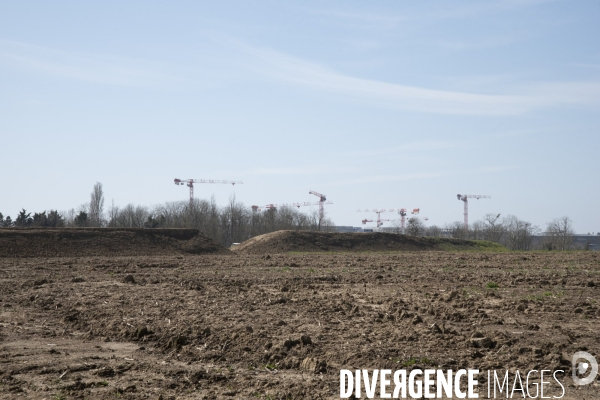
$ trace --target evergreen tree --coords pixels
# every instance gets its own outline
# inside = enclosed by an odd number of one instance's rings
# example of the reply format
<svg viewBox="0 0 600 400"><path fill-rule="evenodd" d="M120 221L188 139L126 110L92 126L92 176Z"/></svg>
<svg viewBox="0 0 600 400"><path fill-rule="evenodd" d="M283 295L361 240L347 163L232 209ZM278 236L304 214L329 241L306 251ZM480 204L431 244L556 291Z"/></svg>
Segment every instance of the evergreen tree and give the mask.
<svg viewBox="0 0 600 400"><path fill-rule="evenodd" d="M31 213L27 213L25 209L22 209L19 213L14 223L15 226L22 227L27 227L32 225L33 224L33 220L31 217Z"/></svg>
<svg viewBox="0 0 600 400"><path fill-rule="evenodd" d="M83 227L88 226L88 215L86 212L82 211L80 211L80 213L75 217L74 222L77 227Z"/></svg>
<svg viewBox="0 0 600 400"><path fill-rule="evenodd" d="M41 213L34 213L33 217L33 221L32 225L37 226L44 227L48 226L48 219L46 215L45 211Z"/></svg>
<svg viewBox="0 0 600 400"><path fill-rule="evenodd" d="M63 227L64 225L64 218L59 214L57 210L50 210L50 211L47 218L48 224L48 226L53 227Z"/></svg>

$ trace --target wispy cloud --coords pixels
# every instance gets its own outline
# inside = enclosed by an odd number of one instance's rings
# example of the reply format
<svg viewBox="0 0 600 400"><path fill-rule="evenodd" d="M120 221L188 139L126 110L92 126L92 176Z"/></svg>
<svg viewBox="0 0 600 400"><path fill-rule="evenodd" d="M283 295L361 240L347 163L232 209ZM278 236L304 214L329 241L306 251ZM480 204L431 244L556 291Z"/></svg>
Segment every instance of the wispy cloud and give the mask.
<svg viewBox="0 0 600 400"><path fill-rule="evenodd" d="M109 85L139 87L163 87L177 85L181 86L193 76L199 76L198 72L159 62L118 56L71 52L58 50L19 42L0 40L0 63L22 69L29 70L48 75L69 79ZM198 79L194 78L194 82L198 83Z"/></svg>
<svg viewBox="0 0 600 400"><path fill-rule="evenodd" d="M9 65L59 77L96 83L136 87L195 88L216 85L222 73L231 75L232 79L237 79L241 73L252 72L261 78L292 85L319 93L326 92L343 96L345 100L355 101L375 106L427 113L474 115L512 115L523 114L537 109L569 105L597 106L600 102L600 82L544 82L512 87L513 94L482 94L459 91L433 89L375 80L348 75L323 65L266 48L259 48L231 40L224 42L237 52L229 62L237 68L228 72L218 71L205 72L202 65L183 67L151 61L105 55L83 54L62 51L15 42L0 41L0 64ZM503 91L512 86L505 84Z"/></svg>
<svg viewBox="0 0 600 400"><path fill-rule="evenodd" d="M480 49L511 45L521 39L523 35L519 37L513 36L504 36L481 38L471 38L468 40L443 40L437 43L441 47L448 50L456 50L458 51L463 50Z"/></svg>
<svg viewBox="0 0 600 400"><path fill-rule="evenodd" d="M343 24L361 28L391 29L409 23L436 23L443 20L468 18L494 13L518 10L523 8L539 6L545 3L553 2L557 0L493 0L477 2L469 2L465 5L441 1L427 7L427 11L422 13L411 11L382 12L366 8L352 10L348 9L302 8L305 12L315 15L322 15L328 17L327 22L330 23L334 20L338 20Z"/></svg>
<svg viewBox="0 0 600 400"><path fill-rule="evenodd" d="M445 114L486 115L511 115L522 114L539 108L557 106L568 104L581 104L600 103L600 82L555 82L534 84L522 89L516 88L521 94L506 95L502 94L480 94L432 89L361 78L344 74L322 65L269 49L253 47L245 44L235 43L237 47L251 58L249 64L259 74L266 78L301 87L344 95L356 100L365 101L375 105L411 111Z"/></svg>
<svg viewBox="0 0 600 400"><path fill-rule="evenodd" d="M373 156L403 153L426 152L435 150L456 148L464 144L458 142L434 140L430 140L428 141L410 142L396 146L386 146L385 148L377 149L365 149L356 151L348 152L347 156Z"/></svg>
<svg viewBox="0 0 600 400"><path fill-rule="evenodd" d="M328 22L336 21L341 22L341 25L347 25L356 28L379 28L377 29L394 28L401 22L409 20L411 18L400 15L386 14L374 12L369 12L362 10L353 11L334 9L330 9L302 8L302 10L314 15L321 15L327 18Z"/></svg>
<svg viewBox="0 0 600 400"><path fill-rule="evenodd" d="M423 19L429 19L435 21L446 19L456 19L467 18L489 14L494 14L500 12L519 10L525 8L538 6L543 4L558 1L556 0L494 0L496 1L470 2L463 6L456 6L456 3L445 2L437 3L447 7L438 7L437 11L419 16Z"/></svg>
<svg viewBox="0 0 600 400"><path fill-rule="evenodd" d="M473 174L473 169L463 170L451 170L435 172L425 172L401 174L380 174L365 176L323 184L322 186L344 186L388 182L396 182L414 180L432 179L451 176L467 174ZM511 165L500 165L498 166L487 166L479 167L476 172L485 174L490 173L496 173L511 170L519 169L519 166Z"/></svg>
<svg viewBox="0 0 600 400"><path fill-rule="evenodd" d="M339 181L323 185L324 186L341 186L363 184L369 183L390 182L411 180L420 179L428 179L441 177L449 175L445 172L432 172L430 173L417 173L393 175L374 175L354 178L352 179Z"/></svg>
<svg viewBox="0 0 600 400"><path fill-rule="evenodd" d="M292 167L260 167L250 168L246 170L239 171L221 171L221 175L228 176L261 176L294 175L320 175L324 173L357 172L358 168L354 167L340 166L324 164L317 164L315 165L311 165Z"/></svg>

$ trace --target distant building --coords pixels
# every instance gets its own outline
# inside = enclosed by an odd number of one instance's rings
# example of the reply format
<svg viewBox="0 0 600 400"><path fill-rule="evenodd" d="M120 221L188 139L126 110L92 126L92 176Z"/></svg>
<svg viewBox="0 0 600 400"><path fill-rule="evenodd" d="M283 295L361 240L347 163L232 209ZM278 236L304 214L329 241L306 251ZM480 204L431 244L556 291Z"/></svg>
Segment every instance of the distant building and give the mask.
<svg viewBox="0 0 600 400"><path fill-rule="evenodd" d="M336 226L332 228L336 229L335 230L335 232L355 232L355 228L352 226Z"/></svg>

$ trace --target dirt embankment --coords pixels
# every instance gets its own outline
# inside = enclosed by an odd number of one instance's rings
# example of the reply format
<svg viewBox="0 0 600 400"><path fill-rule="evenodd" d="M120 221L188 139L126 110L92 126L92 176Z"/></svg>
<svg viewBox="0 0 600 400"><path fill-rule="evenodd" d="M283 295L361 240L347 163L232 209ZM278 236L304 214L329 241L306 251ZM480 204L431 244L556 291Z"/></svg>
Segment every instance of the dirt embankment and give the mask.
<svg viewBox="0 0 600 400"><path fill-rule="evenodd" d="M42 229L0 229L0 257L64 257L87 256L133 256L156 255L196 254L227 254L229 251L194 229L146 229L124 228L78 228Z"/></svg>
<svg viewBox="0 0 600 400"><path fill-rule="evenodd" d="M415 237L398 234L376 232L372 233L332 233L309 231L277 231L252 238L231 249L236 252L242 254L254 254L300 252L317 252L328 251L332 252L347 251L405 251L440 250L447 251L460 250L499 251L506 250L501 246L491 242L441 238L433 238Z"/></svg>

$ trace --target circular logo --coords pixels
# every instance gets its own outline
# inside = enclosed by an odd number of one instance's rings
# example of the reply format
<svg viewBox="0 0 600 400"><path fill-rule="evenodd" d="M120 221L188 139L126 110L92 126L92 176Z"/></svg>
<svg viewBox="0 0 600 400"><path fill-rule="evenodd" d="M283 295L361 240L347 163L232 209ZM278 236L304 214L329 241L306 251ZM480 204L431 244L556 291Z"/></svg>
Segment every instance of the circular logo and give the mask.
<svg viewBox="0 0 600 400"><path fill-rule="evenodd" d="M586 385L594 381L598 373L598 364L595 358L590 354L584 351L579 351L574 354L572 360L572 375L573 381L575 385ZM580 379L577 375L583 375L587 373L589 370L589 376ZM584 360L586 361L579 361Z"/></svg>

